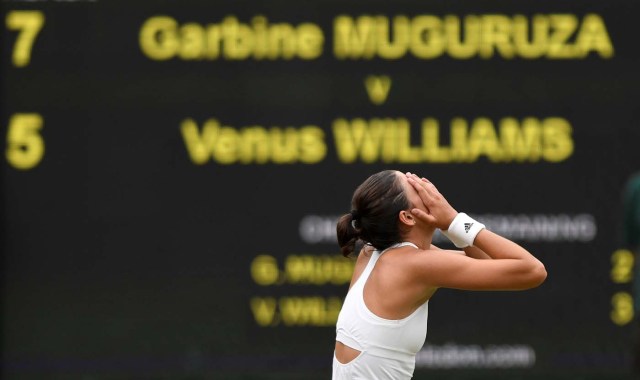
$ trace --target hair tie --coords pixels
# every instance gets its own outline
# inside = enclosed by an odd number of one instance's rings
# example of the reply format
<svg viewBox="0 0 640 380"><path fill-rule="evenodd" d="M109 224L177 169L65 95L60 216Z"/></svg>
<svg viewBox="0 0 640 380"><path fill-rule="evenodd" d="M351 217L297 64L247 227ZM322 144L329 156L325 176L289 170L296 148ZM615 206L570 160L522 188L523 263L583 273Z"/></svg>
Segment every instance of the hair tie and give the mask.
<svg viewBox="0 0 640 380"><path fill-rule="evenodd" d="M360 216L357 210L351 210L350 214L351 214L352 219L351 222L351 226L355 229L357 230L356 222L359 221Z"/></svg>

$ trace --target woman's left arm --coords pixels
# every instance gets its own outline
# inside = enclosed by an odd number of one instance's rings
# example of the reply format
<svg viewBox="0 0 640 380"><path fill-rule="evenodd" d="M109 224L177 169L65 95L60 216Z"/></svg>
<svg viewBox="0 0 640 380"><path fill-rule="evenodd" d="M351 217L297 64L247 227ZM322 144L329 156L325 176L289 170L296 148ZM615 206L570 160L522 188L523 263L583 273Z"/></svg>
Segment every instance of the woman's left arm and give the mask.
<svg viewBox="0 0 640 380"><path fill-rule="evenodd" d="M492 258L479 248L472 246L468 246L470 247L464 248L464 251L454 250L449 250L447 251L457 253L459 254L463 254L469 257L477 259L490 259ZM432 244L431 243L430 249L433 250L442 250L442 249Z"/></svg>

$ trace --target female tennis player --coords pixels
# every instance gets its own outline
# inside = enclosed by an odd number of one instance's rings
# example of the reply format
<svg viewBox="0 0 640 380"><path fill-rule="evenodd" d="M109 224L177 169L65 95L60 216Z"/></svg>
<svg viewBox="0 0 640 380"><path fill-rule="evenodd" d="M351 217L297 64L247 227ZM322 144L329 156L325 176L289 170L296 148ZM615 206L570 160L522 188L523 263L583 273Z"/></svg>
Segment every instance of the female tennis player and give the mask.
<svg viewBox="0 0 640 380"><path fill-rule="evenodd" d="M357 188L352 199L352 211L342 216L337 225L337 238L344 256L352 255L357 241L365 243L358 256L350 288L337 321L337 333L333 363L333 380L360 379L374 380L387 379L394 380L409 379L413 376L416 355L423 345L426 337L429 300L440 287L468 290L523 290L539 286L546 278L545 266L521 246L486 229L484 225L465 214L457 212L431 182L414 174L388 170L372 175ZM435 229L439 229L462 251L442 250L431 244Z"/></svg>

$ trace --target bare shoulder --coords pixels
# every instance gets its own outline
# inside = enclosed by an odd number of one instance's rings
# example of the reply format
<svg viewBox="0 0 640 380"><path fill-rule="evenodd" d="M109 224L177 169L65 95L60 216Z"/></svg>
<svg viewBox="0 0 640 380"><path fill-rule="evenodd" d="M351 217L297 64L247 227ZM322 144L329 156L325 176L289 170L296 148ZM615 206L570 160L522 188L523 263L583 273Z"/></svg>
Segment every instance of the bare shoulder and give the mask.
<svg viewBox="0 0 640 380"><path fill-rule="evenodd" d="M429 249L422 249L416 250L414 254L410 256L411 260L410 259L411 264L423 263L427 263L433 261L447 260L451 258L460 257L465 255L464 251L449 250L443 249L437 247L432 245Z"/></svg>
<svg viewBox="0 0 640 380"><path fill-rule="evenodd" d="M423 281L433 277L438 277L446 272L462 265L470 259L466 256L463 251L447 250L432 246L428 249L414 251L405 262L407 268L407 272L414 275Z"/></svg>
<svg viewBox="0 0 640 380"><path fill-rule="evenodd" d="M354 284L363 272L371 257L372 253L375 249L370 245L365 245L360 251L356 259L356 262L351 282L350 287Z"/></svg>

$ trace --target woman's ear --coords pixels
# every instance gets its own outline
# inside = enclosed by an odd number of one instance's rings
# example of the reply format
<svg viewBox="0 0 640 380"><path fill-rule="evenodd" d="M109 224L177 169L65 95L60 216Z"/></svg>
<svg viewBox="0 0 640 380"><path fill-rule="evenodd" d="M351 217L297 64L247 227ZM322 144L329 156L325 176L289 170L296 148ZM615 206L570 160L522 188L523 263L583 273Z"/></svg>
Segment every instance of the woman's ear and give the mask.
<svg viewBox="0 0 640 380"><path fill-rule="evenodd" d="M399 212L399 220L404 224L408 226L415 226L416 222L417 222L415 218L411 213L410 211L403 210Z"/></svg>

